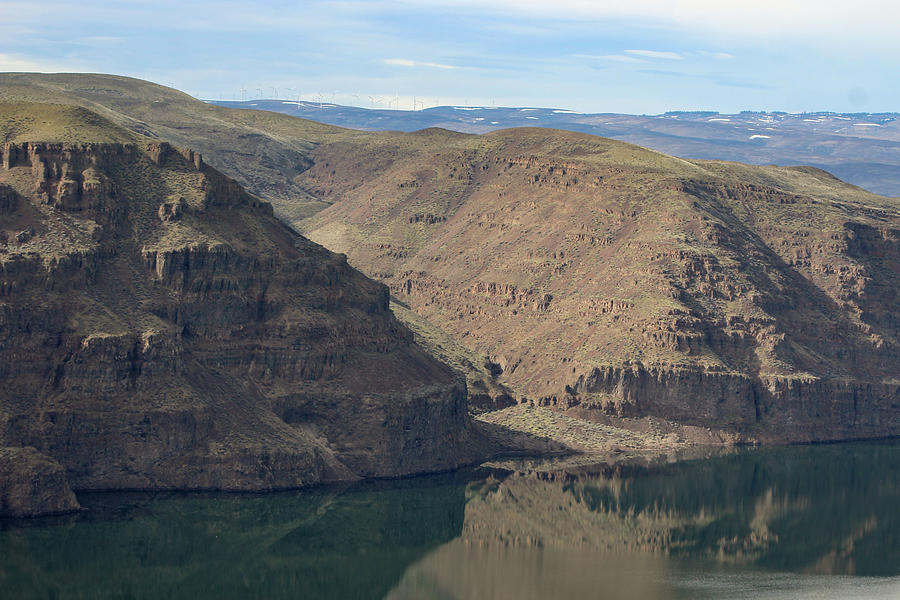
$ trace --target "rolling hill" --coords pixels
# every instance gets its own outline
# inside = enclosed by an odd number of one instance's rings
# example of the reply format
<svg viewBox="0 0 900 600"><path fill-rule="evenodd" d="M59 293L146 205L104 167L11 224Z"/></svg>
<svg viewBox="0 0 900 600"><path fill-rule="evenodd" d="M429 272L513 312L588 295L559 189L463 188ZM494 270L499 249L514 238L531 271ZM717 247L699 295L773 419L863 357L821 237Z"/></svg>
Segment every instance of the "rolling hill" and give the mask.
<svg viewBox="0 0 900 600"><path fill-rule="evenodd" d="M145 137L167 141L178 146L189 147L201 153L209 164L233 177L250 192L273 204L277 213L290 219L308 216L324 206L307 194L293 179L310 165L308 155L315 144L351 133L336 127L272 113L227 109L207 104L179 91L145 81L120 76L97 74L58 74L0 73L0 101L50 103L82 106L114 124Z"/></svg>
<svg viewBox="0 0 900 600"><path fill-rule="evenodd" d="M900 113L798 113L745 111L735 115L704 111L674 111L659 115L636 115L609 113L584 114L569 110L542 108L443 106L416 111L373 109L314 102L301 102L272 99L256 99L243 102L210 101L220 106L277 112L349 128L373 131L395 130L408 132L433 127L468 133L482 133L514 127L544 127L592 134L624 141L685 158L729 160L753 164L810 165L824 169L847 181L883 195L900 197Z"/></svg>

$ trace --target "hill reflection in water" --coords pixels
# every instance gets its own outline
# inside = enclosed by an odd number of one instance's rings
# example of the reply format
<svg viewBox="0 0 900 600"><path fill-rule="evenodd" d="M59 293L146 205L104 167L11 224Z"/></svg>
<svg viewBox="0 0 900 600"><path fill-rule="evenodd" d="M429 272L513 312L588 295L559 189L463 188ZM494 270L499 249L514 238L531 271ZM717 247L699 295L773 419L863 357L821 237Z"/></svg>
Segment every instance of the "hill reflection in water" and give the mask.
<svg viewBox="0 0 900 600"><path fill-rule="evenodd" d="M62 518L0 523L0 590L14 598L342 598L528 599L532 598L897 597L900 586L900 443L884 442L735 452L703 460L635 459L612 464L572 466L520 462L467 472L395 482L376 482L341 488L259 495L101 494L80 497L90 511Z"/></svg>

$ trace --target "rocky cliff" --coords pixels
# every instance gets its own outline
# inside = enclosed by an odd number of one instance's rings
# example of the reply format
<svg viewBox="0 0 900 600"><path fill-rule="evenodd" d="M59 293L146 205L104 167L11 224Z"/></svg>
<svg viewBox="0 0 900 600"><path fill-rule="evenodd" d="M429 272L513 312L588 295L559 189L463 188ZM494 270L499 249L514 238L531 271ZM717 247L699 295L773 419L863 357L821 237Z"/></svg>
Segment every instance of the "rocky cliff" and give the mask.
<svg viewBox="0 0 900 600"><path fill-rule="evenodd" d="M567 132L521 129L471 136L435 130L319 145L311 156L315 165L301 177L309 192L334 205L301 223L309 237L349 256L350 263L389 284L398 299L475 350L486 353L502 373L499 380L529 400L601 419L651 416L728 431L729 439L785 442L900 435L900 355L898 349L900 202L865 192L811 167L753 167L731 163L683 160L611 140Z"/></svg>
<svg viewBox="0 0 900 600"><path fill-rule="evenodd" d="M77 511L80 507L67 481L64 469L55 461L39 453L33 448L12 448L0 447L0 517L42 516Z"/></svg>
<svg viewBox="0 0 900 600"><path fill-rule="evenodd" d="M202 489L263 490L369 476L397 476L456 467L461 459L466 423L466 385L460 376L422 351L390 312L388 288L361 275L345 259L301 237L273 217L270 205L245 192L237 183L206 165L198 153L135 137L120 142L8 143L0 150L0 375L0 445L34 448L61 463L73 489ZM35 111L34 105L5 106L6 112Z"/></svg>

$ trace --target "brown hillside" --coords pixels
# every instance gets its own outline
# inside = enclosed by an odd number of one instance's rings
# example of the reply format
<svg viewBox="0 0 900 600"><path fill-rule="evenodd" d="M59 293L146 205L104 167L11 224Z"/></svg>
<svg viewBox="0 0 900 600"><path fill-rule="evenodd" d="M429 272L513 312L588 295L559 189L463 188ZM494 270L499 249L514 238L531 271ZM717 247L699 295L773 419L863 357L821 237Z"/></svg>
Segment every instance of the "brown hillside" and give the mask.
<svg viewBox="0 0 900 600"><path fill-rule="evenodd" d="M281 114L251 110L228 109L203 102L177 90L149 82L115 75L78 73L64 74L0 73L0 102L50 103L80 106L129 131L201 152L209 164L234 178L252 193L273 204L277 213L292 219L307 216L324 207L321 202L307 194L294 179L311 165L308 154L319 143L334 138L352 137L360 133Z"/></svg>
<svg viewBox="0 0 900 600"><path fill-rule="evenodd" d="M32 447L60 462L75 490L103 488L272 489L364 476L396 476L455 467L460 462L466 423L465 384L459 376L414 345L411 332L392 318L387 287L363 276L339 256L299 236L272 215L272 206L247 193L234 181L206 165L199 154L127 133L87 110L22 104L0 106L0 134L15 140L0 147L0 405L0 446ZM28 132L27 123L40 124L33 135Z"/></svg>
<svg viewBox="0 0 900 600"><path fill-rule="evenodd" d="M486 353L504 370L500 380L532 400L594 417L655 415L688 424L720 428L757 440L827 440L900 434L900 356L898 350L900 203L846 184L817 169L764 167L705 161L687 161L615 141L569 132L518 128L475 137L432 129L410 134L378 134L319 145L310 156L314 164L299 180L310 193L334 205L301 224L311 238L349 256L350 263L386 283L401 301L472 348Z"/></svg>

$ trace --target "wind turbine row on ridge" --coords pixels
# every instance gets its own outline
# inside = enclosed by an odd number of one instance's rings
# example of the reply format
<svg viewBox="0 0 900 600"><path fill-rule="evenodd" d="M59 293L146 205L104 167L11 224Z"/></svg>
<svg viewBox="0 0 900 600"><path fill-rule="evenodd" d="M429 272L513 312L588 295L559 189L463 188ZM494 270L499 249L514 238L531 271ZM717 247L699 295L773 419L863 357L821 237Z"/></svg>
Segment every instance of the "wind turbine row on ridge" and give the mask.
<svg viewBox="0 0 900 600"><path fill-rule="evenodd" d="M369 95L364 96L369 100L371 108L377 108L380 104L391 110L401 110L400 105L401 96L396 92L392 97ZM286 87L289 99L296 98L298 112L303 102L301 88L296 88L296 94L294 94L295 89L291 87ZM427 107L425 99L416 95L412 97L412 111L423 110ZM322 108L326 101L326 96L322 93L313 94L312 100ZM243 103L248 100L246 86L240 86L240 99ZM350 94L356 106L360 106L361 91ZM257 87L255 98L262 99L264 95L264 88ZM336 97L340 92L334 89L331 93L331 104L336 104ZM279 98L278 88L272 85L273 99ZM440 106L439 98L434 98L434 106ZM467 98L464 105L468 106Z"/></svg>

